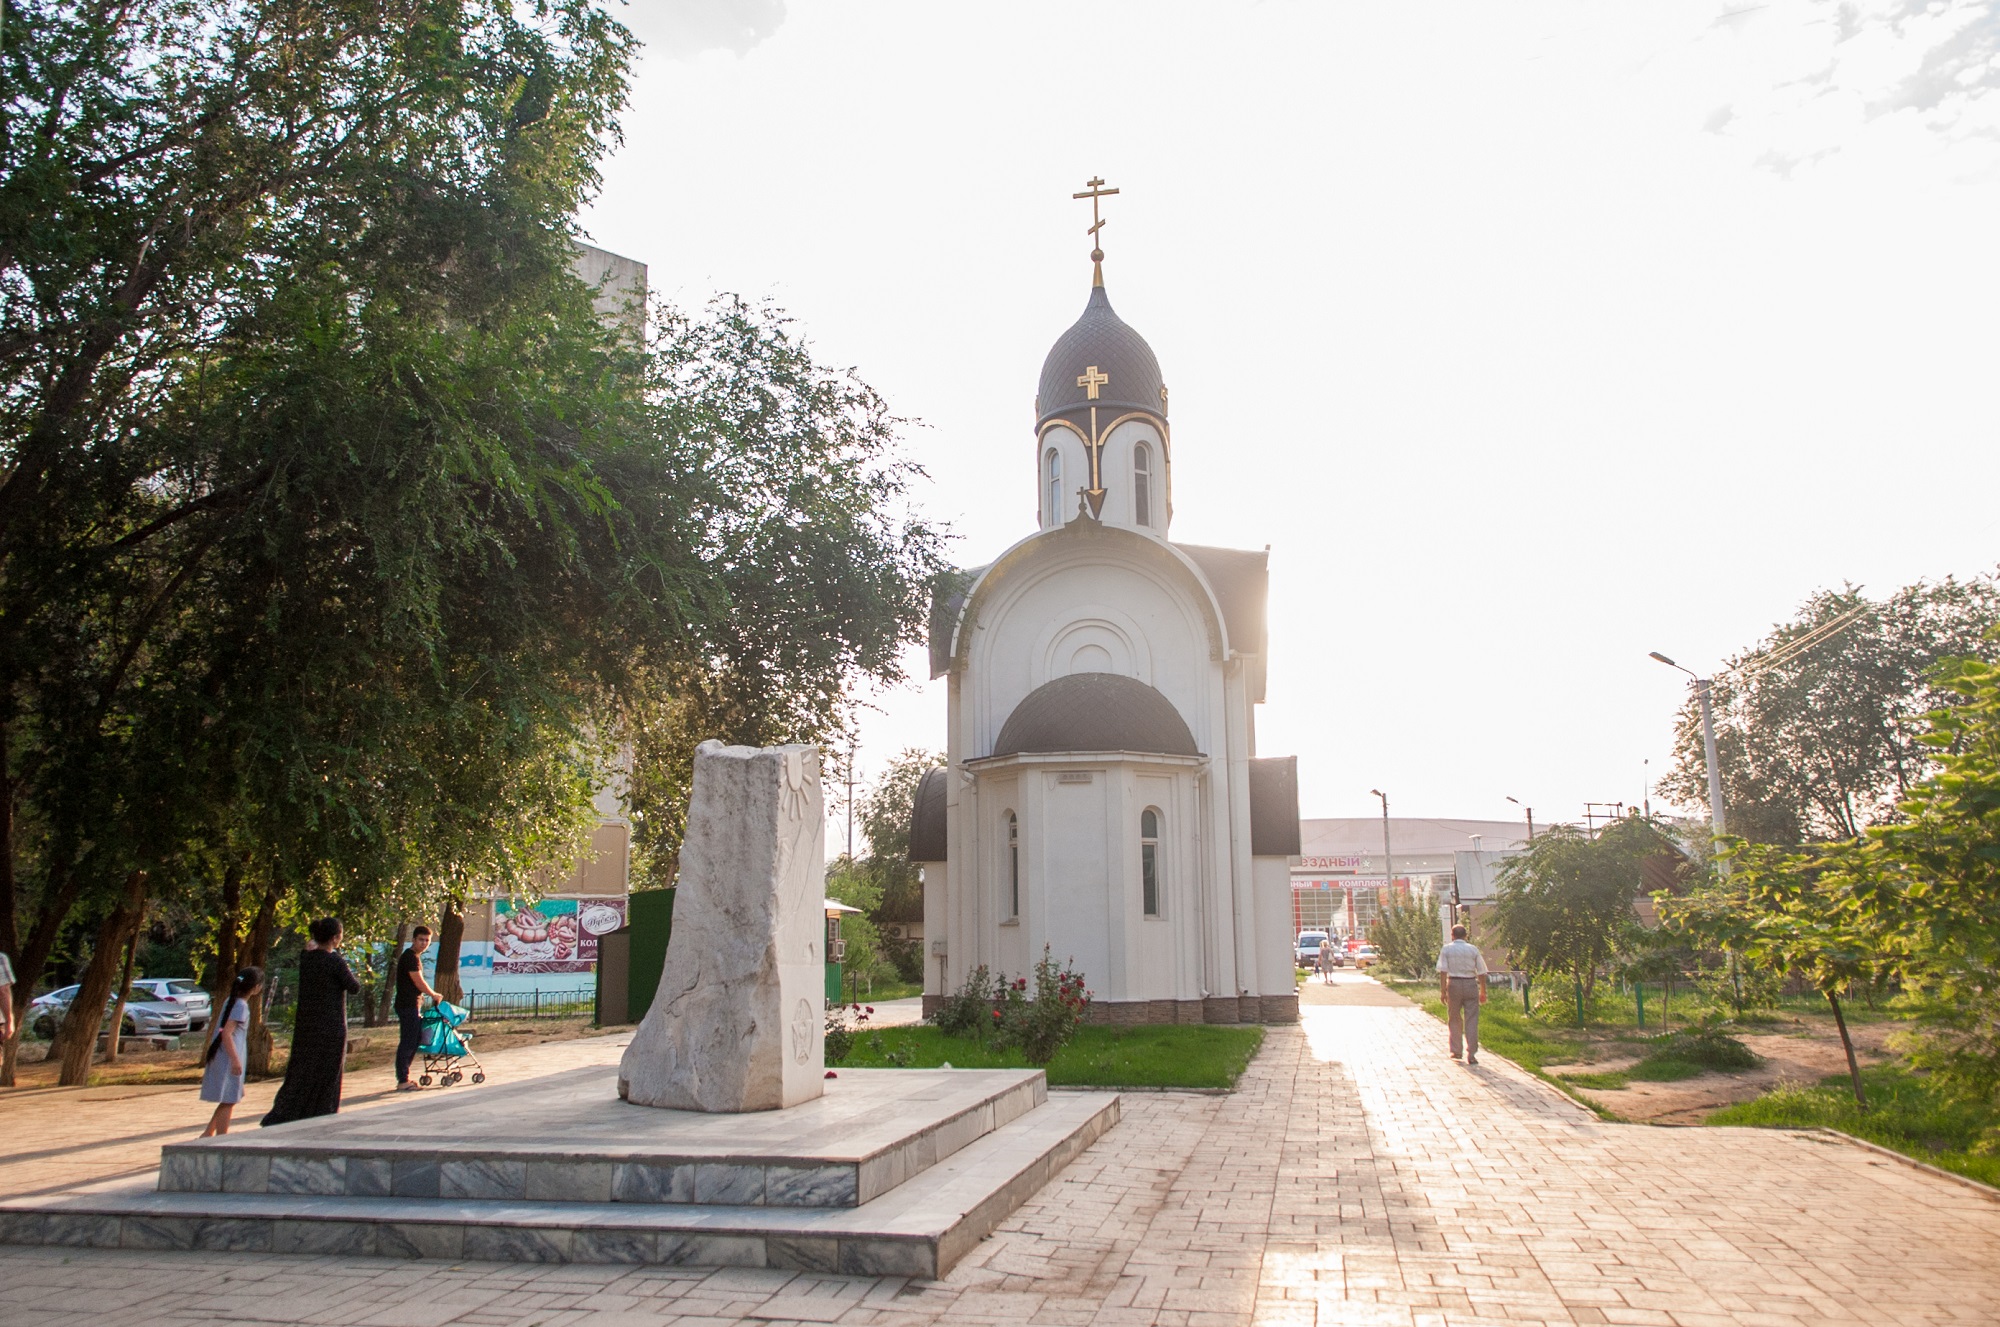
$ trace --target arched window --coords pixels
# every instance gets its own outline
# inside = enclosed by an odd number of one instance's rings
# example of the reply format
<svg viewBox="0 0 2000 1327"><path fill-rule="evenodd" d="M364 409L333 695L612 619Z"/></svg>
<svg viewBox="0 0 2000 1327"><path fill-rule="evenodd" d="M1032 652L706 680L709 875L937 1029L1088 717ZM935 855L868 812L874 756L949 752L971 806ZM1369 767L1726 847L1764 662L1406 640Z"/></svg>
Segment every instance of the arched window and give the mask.
<svg viewBox="0 0 2000 1327"><path fill-rule="evenodd" d="M1134 446L1134 490L1136 523L1149 528L1152 524L1152 475L1150 446L1143 441Z"/></svg>
<svg viewBox="0 0 2000 1327"><path fill-rule="evenodd" d="M1006 817L1007 829L1007 861L1009 899L1008 918L1018 918L1020 914L1020 856L1018 819L1014 813L1008 812Z"/></svg>
<svg viewBox="0 0 2000 1327"><path fill-rule="evenodd" d="M1143 912L1147 916L1156 917L1160 915L1160 869L1159 864L1160 814L1156 809L1148 808L1141 815L1140 830Z"/></svg>
<svg viewBox="0 0 2000 1327"><path fill-rule="evenodd" d="M1062 524L1061 492L1062 486L1062 468L1060 454L1056 448L1050 448L1045 455L1045 524L1051 526Z"/></svg>

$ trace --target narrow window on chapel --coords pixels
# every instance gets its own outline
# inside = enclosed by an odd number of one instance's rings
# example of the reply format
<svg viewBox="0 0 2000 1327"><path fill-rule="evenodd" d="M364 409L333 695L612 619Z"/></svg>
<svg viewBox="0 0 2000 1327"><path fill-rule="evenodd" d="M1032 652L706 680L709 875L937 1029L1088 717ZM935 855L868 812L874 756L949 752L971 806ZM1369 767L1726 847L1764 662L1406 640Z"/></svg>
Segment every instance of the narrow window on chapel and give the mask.
<svg viewBox="0 0 2000 1327"><path fill-rule="evenodd" d="M1159 813L1150 807L1141 814L1141 856L1143 909L1145 916L1160 916L1159 863Z"/></svg>
<svg viewBox="0 0 2000 1327"><path fill-rule="evenodd" d="M1151 527L1151 493L1152 481L1150 448L1145 442L1136 444L1134 456L1134 487L1136 523L1142 526Z"/></svg>
<svg viewBox="0 0 2000 1327"><path fill-rule="evenodd" d="M1046 454L1045 460L1046 482L1046 523L1051 526L1062 524L1061 495L1062 482L1060 453L1052 447Z"/></svg>
<svg viewBox="0 0 2000 1327"><path fill-rule="evenodd" d="M1009 918L1018 918L1020 914L1020 862L1018 820L1014 813L1009 812L1007 816L1007 840L1009 903L1008 914Z"/></svg>

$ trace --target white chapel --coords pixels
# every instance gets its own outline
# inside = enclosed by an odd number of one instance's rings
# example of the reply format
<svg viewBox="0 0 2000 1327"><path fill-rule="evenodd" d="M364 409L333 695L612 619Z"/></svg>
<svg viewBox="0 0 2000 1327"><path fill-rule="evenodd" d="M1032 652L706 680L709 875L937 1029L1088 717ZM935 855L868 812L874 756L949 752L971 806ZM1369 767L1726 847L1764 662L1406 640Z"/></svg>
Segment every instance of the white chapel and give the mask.
<svg viewBox="0 0 2000 1327"><path fill-rule="evenodd" d="M925 1005L932 1008L978 965L1012 976L1028 973L1046 945L1075 964L1093 990L1093 1022L1238 1022L1296 1020L1289 860L1300 851L1295 757L1257 758L1254 708L1265 698L1267 553L1178 544L1169 537L1174 507L1167 386L1149 344L1112 311L1098 249L1086 309L1050 350L1039 378L1033 459L1040 527L985 566L963 572L939 589L930 624L931 676L949 676L948 764L926 776L914 805L910 857L924 866Z"/></svg>

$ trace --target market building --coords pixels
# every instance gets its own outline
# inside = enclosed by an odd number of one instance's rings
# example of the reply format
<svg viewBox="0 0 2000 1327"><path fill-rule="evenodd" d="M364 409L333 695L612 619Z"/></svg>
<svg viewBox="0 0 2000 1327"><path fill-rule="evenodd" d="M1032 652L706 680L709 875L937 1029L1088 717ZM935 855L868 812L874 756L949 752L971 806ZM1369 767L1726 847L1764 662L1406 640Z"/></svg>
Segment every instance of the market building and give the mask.
<svg viewBox="0 0 2000 1327"><path fill-rule="evenodd" d="M1301 819L1300 854L1291 864L1293 931L1323 928L1347 939L1364 939L1391 896L1412 897L1436 902L1476 903L1489 897L1499 864L1523 850L1527 843L1526 822L1405 817L1387 819L1388 857L1384 853L1385 821L1380 817Z"/></svg>

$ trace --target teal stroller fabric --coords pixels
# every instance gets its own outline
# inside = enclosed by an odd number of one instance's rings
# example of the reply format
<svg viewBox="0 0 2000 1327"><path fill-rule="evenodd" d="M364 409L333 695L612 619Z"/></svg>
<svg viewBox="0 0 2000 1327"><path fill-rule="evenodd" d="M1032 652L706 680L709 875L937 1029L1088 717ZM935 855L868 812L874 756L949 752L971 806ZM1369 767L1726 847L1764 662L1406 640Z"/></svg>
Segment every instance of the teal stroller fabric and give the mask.
<svg viewBox="0 0 2000 1327"><path fill-rule="evenodd" d="M438 1002L435 1007L422 1013L423 1028L420 1049L427 1055L448 1056L463 1056L469 1053L468 1039L458 1031L470 1015L463 1007L447 1002Z"/></svg>

